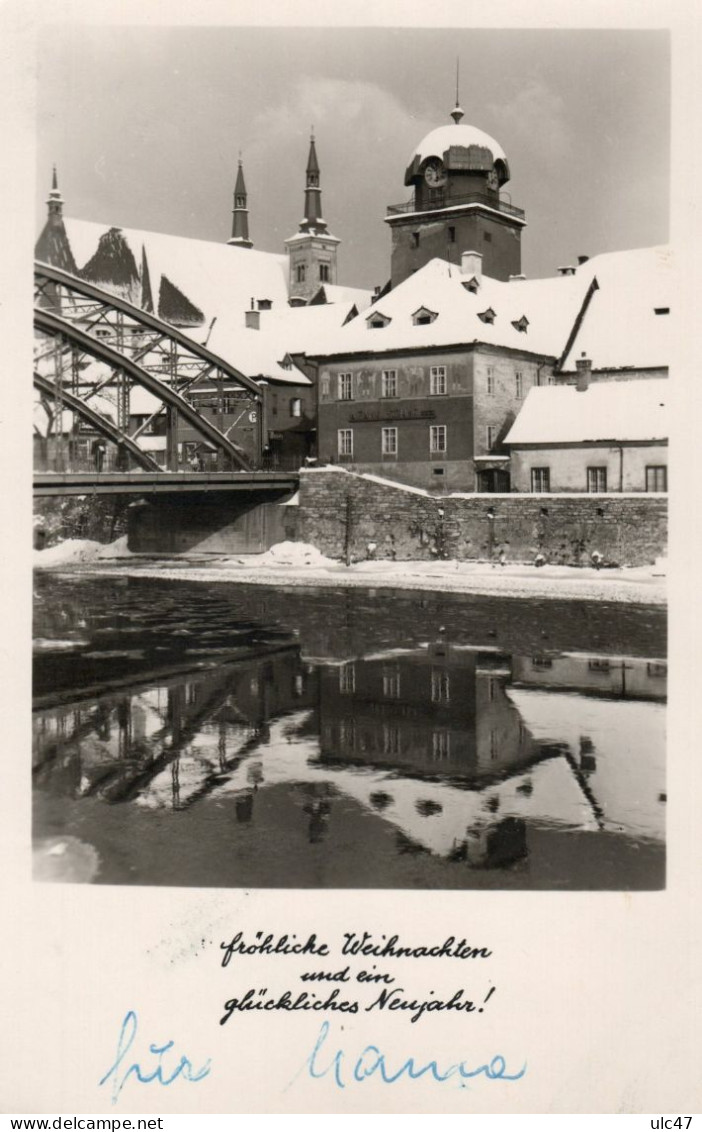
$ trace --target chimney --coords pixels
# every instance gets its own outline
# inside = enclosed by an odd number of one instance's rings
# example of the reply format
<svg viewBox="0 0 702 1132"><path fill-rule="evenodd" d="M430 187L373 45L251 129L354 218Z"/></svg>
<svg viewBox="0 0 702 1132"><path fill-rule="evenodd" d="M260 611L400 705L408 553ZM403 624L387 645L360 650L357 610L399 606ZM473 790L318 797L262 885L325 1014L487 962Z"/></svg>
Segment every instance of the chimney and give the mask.
<svg viewBox="0 0 702 1132"><path fill-rule="evenodd" d="M252 309L245 311L245 324L247 328L258 330L260 329L260 311L258 310Z"/></svg>
<svg viewBox="0 0 702 1132"><path fill-rule="evenodd" d="M526 276L523 274L515 274L513 275L509 275L508 282L518 281L522 281L526 280Z"/></svg>
<svg viewBox="0 0 702 1132"><path fill-rule="evenodd" d="M580 358L576 359L576 368L577 372L576 389L579 392L586 392L590 383L592 371L592 362L583 351Z"/></svg>
<svg viewBox="0 0 702 1132"><path fill-rule="evenodd" d="M581 266L589 260L589 255L579 255L578 258L578 266Z"/></svg>
<svg viewBox="0 0 702 1132"><path fill-rule="evenodd" d="M464 251L461 256L461 274L475 277L476 279L481 280L482 276L482 253L475 251Z"/></svg>

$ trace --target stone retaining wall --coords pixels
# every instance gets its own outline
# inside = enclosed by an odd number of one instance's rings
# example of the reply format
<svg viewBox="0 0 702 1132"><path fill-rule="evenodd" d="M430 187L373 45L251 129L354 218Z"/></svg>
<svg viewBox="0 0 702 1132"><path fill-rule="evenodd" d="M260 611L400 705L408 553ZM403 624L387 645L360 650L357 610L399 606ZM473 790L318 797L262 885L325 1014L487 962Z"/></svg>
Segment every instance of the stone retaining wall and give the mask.
<svg viewBox="0 0 702 1132"><path fill-rule="evenodd" d="M650 564L667 552L667 496L658 494L584 495L571 493L560 495L431 495L335 468L310 470L301 473L298 537L332 557L360 560L367 558L497 560L502 553L509 562L532 562L539 553L550 563L564 565L589 565L593 551L602 555L605 565L634 566Z"/></svg>

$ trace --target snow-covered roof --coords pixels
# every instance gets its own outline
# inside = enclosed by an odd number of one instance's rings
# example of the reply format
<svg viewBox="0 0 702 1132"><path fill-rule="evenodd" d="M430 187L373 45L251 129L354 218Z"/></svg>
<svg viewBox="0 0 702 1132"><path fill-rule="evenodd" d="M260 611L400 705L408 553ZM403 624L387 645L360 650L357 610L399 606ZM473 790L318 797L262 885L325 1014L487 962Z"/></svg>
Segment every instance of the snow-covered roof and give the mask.
<svg viewBox="0 0 702 1132"><path fill-rule="evenodd" d="M576 336L564 360L563 369L569 371L575 370L575 359L584 352L592 361L594 370L626 367L641 368L656 368L669 366L673 342L672 337L670 308L674 282L672 254L668 247L654 247L596 255L576 270L577 277L596 278L599 288L593 295Z"/></svg>
<svg viewBox="0 0 702 1132"><path fill-rule="evenodd" d="M461 273L460 268L435 258L340 329L328 335L317 352L326 356L442 347L479 342L554 358L560 356L588 289L590 278L576 275L537 280L519 280L504 282L483 275L476 293L466 287L472 276ZM437 314L433 321L416 323L412 317L424 306ZM368 319L381 316L391 321L379 329L370 329ZM494 322L486 321L479 316L490 309L495 311ZM520 331L516 325L525 315L528 321L527 332Z"/></svg>
<svg viewBox="0 0 702 1132"><path fill-rule="evenodd" d="M416 157L421 162L426 158L434 156L442 158L444 153L452 146L468 147L474 146L488 149L491 153L494 161L501 160L506 163L507 159L501 146L488 134L474 126L467 124L454 124L438 127L424 137L412 154L410 162Z"/></svg>
<svg viewBox="0 0 702 1132"><path fill-rule="evenodd" d="M586 390L580 391L573 385L532 387L517 418L505 439L505 443L514 447L526 444L580 443L610 441L614 442L666 440L668 436L667 401L670 384L664 378L625 381L593 381Z"/></svg>
<svg viewBox="0 0 702 1132"><path fill-rule="evenodd" d="M185 330L196 342L204 343L249 376L264 376L277 381L307 384L309 380L296 369L286 370L278 364L284 358L287 347L266 350L260 339L255 345L250 340L253 333L245 327L244 312L251 307L251 300L270 300L273 309L288 310L288 256L156 232L123 228L119 230L139 269L145 249L154 301L159 293L161 279L165 277L204 317L201 325ZM111 229L98 223L68 218L65 222L68 236L78 268L82 269L94 255L100 239ZM109 279L101 282L109 290Z"/></svg>
<svg viewBox="0 0 702 1132"><path fill-rule="evenodd" d="M203 311L208 320L220 313L224 301L229 306L248 308L251 298L267 298L276 303L287 303L288 260L286 256L214 242L150 231L122 228L121 232L137 263L141 263L142 247L146 250L153 290L157 294L160 275L164 275L187 295L188 299ZM83 268L95 251L99 240L112 226L66 217L65 226L78 267Z"/></svg>

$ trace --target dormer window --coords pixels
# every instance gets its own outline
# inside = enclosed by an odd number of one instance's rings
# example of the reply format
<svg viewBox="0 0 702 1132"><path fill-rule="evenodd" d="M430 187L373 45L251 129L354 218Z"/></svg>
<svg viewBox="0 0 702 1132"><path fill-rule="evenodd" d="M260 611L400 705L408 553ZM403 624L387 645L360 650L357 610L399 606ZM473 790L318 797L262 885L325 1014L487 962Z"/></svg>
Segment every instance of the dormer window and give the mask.
<svg viewBox="0 0 702 1132"><path fill-rule="evenodd" d="M472 293L477 294L480 286L480 283L476 276L473 276L470 280L462 282L462 286L468 291Z"/></svg>
<svg viewBox="0 0 702 1132"><path fill-rule="evenodd" d="M658 308L654 308L654 315L667 315L671 312L669 307L660 307Z"/></svg>
<svg viewBox="0 0 702 1132"><path fill-rule="evenodd" d="M291 370L293 365L292 359L290 355L286 354L283 359L279 363L282 368L286 370Z"/></svg>
<svg viewBox="0 0 702 1132"><path fill-rule="evenodd" d="M529 321L524 314L519 320L512 321L512 325L517 331L522 333L526 333L529 323Z"/></svg>
<svg viewBox="0 0 702 1132"><path fill-rule="evenodd" d="M259 311L266 311L272 309L272 300L263 298L265 299L257 299L257 306Z"/></svg>
<svg viewBox="0 0 702 1132"><path fill-rule="evenodd" d="M432 323L438 316L437 312L432 311L425 307L420 307L412 316L413 325L426 325Z"/></svg>
<svg viewBox="0 0 702 1132"><path fill-rule="evenodd" d="M489 324L493 324L496 316L496 312L490 307L483 312L479 312L478 316L482 322Z"/></svg>
<svg viewBox="0 0 702 1132"><path fill-rule="evenodd" d="M382 314L381 312L375 311L366 319L368 329L377 329L385 327L391 322L391 318Z"/></svg>

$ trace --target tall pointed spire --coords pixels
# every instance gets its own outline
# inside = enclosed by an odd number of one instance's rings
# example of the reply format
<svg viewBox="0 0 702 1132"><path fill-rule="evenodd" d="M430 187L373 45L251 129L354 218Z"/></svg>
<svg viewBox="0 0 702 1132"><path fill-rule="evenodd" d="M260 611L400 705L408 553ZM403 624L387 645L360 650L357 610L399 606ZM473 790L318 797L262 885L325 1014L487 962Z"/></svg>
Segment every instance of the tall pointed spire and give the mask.
<svg viewBox="0 0 702 1132"><path fill-rule="evenodd" d="M314 131L310 138L310 145L306 173L305 206L305 214L300 226L300 232L323 234L327 232L327 226L322 216L320 177L320 171L316 152Z"/></svg>
<svg viewBox="0 0 702 1132"><path fill-rule="evenodd" d="M47 200L48 210L48 215L50 220L62 220L63 201L58 186L57 171L55 163L52 172L52 186Z"/></svg>
<svg viewBox="0 0 702 1132"><path fill-rule="evenodd" d="M238 161L238 167L233 200L233 210L232 235L227 244L245 248L250 248L254 245L249 238L248 221L247 194L244 177L241 154Z"/></svg>
<svg viewBox="0 0 702 1132"><path fill-rule="evenodd" d="M454 109L451 112L451 116L456 124L458 125L465 114L460 106L459 97L459 59L457 56L456 63L456 101Z"/></svg>

